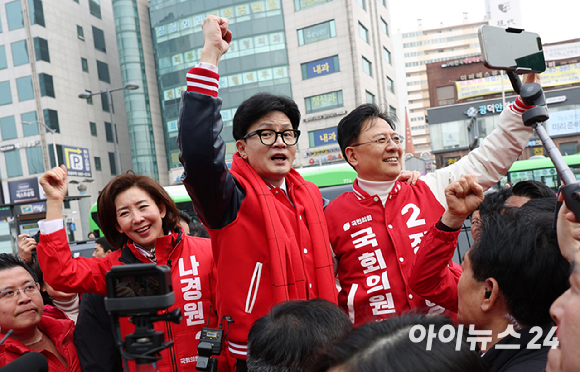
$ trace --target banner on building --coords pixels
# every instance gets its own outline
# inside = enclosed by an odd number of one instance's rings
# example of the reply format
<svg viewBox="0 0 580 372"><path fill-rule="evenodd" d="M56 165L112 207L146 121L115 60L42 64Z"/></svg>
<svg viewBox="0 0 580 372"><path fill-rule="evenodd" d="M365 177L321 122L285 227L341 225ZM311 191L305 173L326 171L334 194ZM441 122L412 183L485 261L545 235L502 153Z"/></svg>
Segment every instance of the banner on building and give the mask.
<svg viewBox="0 0 580 372"><path fill-rule="evenodd" d="M38 180L35 176L35 178L24 179L15 181L9 181L8 183L11 203L39 200L40 199L39 190L39 185Z"/></svg>
<svg viewBox="0 0 580 372"><path fill-rule="evenodd" d="M572 109L574 110L569 110L550 112L550 117L544 125L547 131L550 136L556 136L574 134L580 133L580 109Z"/></svg>
<svg viewBox="0 0 580 372"><path fill-rule="evenodd" d="M317 130L309 133L310 139L310 147L316 147L325 145L338 143L337 140L337 127L332 127L334 128L329 128Z"/></svg>
<svg viewBox="0 0 580 372"><path fill-rule="evenodd" d="M569 43L554 45L544 46L543 50L546 61L552 61L573 58L580 57L580 42L572 42L574 43Z"/></svg>
<svg viewBox="0 0 580 372"><path fill-rule="evenodd" d="M513 90L511 84L507 75L499 76L491 76L483 78L456 82L457 97L459 100L474 97L498 93L502 92L502 77L503 79L503 87L507 93ZM580 82L580 63L571 64L553 67L547 69L541 75L542 86L545 87L565 85Z"/></svg>
<svg viewBox="0 0 580 372"><path fill-rule="evenodd" d="M76 147L62 146L64 157L64 162L68 172L68 176L92 177L90 158L88 149Z"/></svg>

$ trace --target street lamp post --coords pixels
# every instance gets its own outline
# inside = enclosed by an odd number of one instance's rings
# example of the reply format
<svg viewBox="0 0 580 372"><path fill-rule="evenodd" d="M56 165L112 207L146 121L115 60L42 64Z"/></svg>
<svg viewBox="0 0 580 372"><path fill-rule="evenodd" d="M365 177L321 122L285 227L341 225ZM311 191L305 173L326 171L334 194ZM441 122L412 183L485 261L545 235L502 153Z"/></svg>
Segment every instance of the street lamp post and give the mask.
<svg viewBox="0 0 580 372"><path fill-rule="evenodd" d="M121 174L121 166L120 157L118 149L118 140L117 135L116 126L114 122L114 117L112 107L112 97L111 93L117 91L126 89L130 90L134 90L139 88L139 84L129 82L122 87L113 89L106 88L106 90L98 92L91 93L86 91L79 94L78 97L82 99L87 99L95 95L99 95L105 93L107 93L108 105L113 133L114 138L114 145L115 163L117 174Z"/></svg>
<svg viewBox="0 0 580 372"><path fill-rule="evenodd" d="M55 142L55 135L56 129L51 128L43 122L41 121L36 120L36 121L29 122L25 121L21 122L24 124L30 124L39 123L43 125L51 134L53 147L53 151L55 159L55 163L57 167L58 165L58 160L56 147Z"/></svg>

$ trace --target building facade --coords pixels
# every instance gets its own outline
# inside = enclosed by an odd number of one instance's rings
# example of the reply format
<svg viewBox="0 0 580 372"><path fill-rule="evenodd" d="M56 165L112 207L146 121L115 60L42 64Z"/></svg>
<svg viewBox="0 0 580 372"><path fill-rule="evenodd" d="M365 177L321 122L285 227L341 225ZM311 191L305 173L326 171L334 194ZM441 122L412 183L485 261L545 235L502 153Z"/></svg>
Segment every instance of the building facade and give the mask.
<svg viewBox="0 0 580 372"><path fill-rule="evenodd" d="M122 171L132 168L124 102L120 92L113 93L113 108L122 169L117 169L115 162L115 129L112 125L107 95L95 95L86 100L77 98L82 91L97 92L122 86L113 15L111 3L97 0L49 3L41 0L2 0L0 5L0 177L2 186L0 190L0 205L23 202L15 207L13 218L9 207L5 206L0 209L0 252L12 252L15 246L13 239L18 234L24 232L34 233L37 229L36 221L44 216L45 205L34 201L44 198L37 179L44 171L57 164L65 164L69 170L69 196L76 196L83 193L92 196L80 202L74 201L67 203L64 213L71 238L81 239L88 234L88 206L96 200L98 193L111 178ZM44 124L56 133L52 134L45 129Z"/></svg>
<svg viewBox="0 0 580 372"><path fill-rule="evenodd" d="M227 148L226 161L231 161L232 154L236 151L231 128L234 115L239 104L254 94L265 91L289 96L296 101L302 113L301 135L294 167L306 166L342 160L335 133L337 123L347 113L362 103L374 102L396 116L395 75L389 24L389 13L385 1L353 0L346 1L318 0L205 1L184 2L153 0L150 4L151 31L156 65L170 182L177 182L183 170L179 162L176 142L178 110L181 92L185 89L185 76L188 70L199 62L203 41L201 27L204 18L211 14L228 18L234 37L229 50L222 58L219 68L220 78L219 96L223 99L222 116L224 123L223 135Z"/></svg>
<svg viewBox="0 0 580 372"><path fill-rule="evenodd" d="M473 23L469 23L465 15L464 24L427 30L422 30L420 25L418 31L401 34L402 39L405 65L409 119L416 154L431 151L429 122L427 110L431 105L426 65L446 61L473 57L481 55L478 37L478 28L482 25L487 24L487 21Z"/></svg>

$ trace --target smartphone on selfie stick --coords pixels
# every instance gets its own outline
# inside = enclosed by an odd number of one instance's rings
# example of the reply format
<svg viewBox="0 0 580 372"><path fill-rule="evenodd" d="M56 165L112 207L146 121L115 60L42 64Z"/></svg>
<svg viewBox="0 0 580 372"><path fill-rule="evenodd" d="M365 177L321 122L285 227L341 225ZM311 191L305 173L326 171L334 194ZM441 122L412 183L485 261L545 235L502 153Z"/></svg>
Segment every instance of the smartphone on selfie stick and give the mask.
<svg viewBox="0 0 580 372"><path fill-rule="evenodd" d="M519 94L524 104L529 106L534 105L532 109L527 110L522 116L525 125L535 129L556 169L558 174L565 185L560 187L566 205L575 215L580 222L580 184L568 166L557 148L541 124L549 119L549 115L544 94L540 84L534 83L523 85L517 74L534 73L540 73L545 71L546 67L541 40L538 34L514 28L504 28L482 25L478 32L484 65L490 69L505 70L509 78L515 92Z"/></svg>

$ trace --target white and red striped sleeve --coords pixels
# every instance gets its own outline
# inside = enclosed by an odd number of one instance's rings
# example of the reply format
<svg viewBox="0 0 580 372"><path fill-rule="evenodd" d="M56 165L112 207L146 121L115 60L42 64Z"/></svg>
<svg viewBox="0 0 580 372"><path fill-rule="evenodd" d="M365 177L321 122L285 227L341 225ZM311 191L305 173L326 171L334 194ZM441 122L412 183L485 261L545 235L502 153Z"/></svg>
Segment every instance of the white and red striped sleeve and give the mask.
<svg viewBox="0 0 580 372"><path fill-rule="evenodd" d="M186 76L187 82L187 91L191 91L213 96L214 97L218 96L219 77L218 73L206 68L200 67L195 67L190 69Z"/></svg>
<svg viewBox="0 0 580 372"><path fill-rule="evenodd" d="M514 103L509 105L510 110L515 113L521 115L526 111L534 107L532 104L532 106L528 106L524 104L519 96L518 96L514 102Z"/></svg>

